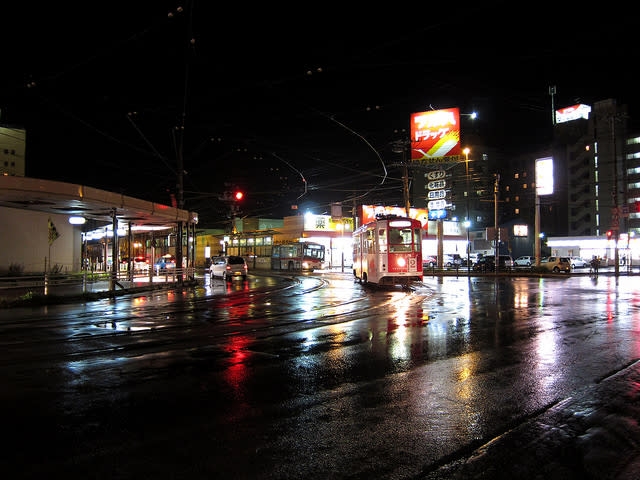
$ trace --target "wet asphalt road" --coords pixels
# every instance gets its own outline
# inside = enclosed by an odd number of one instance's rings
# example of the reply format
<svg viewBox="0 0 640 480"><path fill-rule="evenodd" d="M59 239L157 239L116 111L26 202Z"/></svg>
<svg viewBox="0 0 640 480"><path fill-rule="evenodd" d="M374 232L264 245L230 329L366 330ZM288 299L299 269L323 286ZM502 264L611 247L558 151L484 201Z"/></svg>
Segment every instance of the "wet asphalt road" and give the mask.
<svg viewBox="0 0 640 480"><path fill-rule="evenodd" d="M345 274L322 274L292 280L255 276L247 283L206 282L202 288L180 292L163 291L78 304L1 311L2 425L10 441L0 458L15 478L69 477L74 478L460 478L591 478L623 478L640 442L637 361L640 357L640 302L636 277L483 278L429 277L412 291L364 288ZM603 439L591 427L603 428L596 420L607 413L606 424L621 423ZM622 387L629 402L613 411L600 408L617 402ZM567 446L568 435L580 435L580 445Z"/></svg>

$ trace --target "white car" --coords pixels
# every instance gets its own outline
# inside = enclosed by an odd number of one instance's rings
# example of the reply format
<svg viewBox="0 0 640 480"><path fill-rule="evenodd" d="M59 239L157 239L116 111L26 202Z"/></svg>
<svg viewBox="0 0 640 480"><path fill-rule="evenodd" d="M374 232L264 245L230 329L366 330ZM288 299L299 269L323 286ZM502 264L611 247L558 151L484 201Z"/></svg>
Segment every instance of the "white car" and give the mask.
<svg viewBox="0 0 640 480"><path fill-rule="evenodd" d="M569 257L571 265L571 268L575 268L579 267L581 268L585 268L590 266L590 263L580 257L574 256L570 256L572 257Z"/></svg>
<svg viewBox="0 0 640 480"><path fill-rule="evenodd" d="M532 266L535 262L535 258L531 256L521 256L514 260L514 265L517 266L525 266L529 267Z"/></svg>
<svg viewBox="0 0 640 480"><path fill-rule="evenodd" d="M246 280L248 271L247 265L244 259L238 256L224 256L220 257L215 257L211 258L210 273L211 278L216 277L220 277L229 282L235 278L241 278L242 280Z"/></svg>
<svg viewBox="0 0 640 480"><path fill-rule="evenodd" d="M139 272L148 272L149 270L149 264L144 258L140 257L137 257L133 259L133 267L134 271Z"/></svg>

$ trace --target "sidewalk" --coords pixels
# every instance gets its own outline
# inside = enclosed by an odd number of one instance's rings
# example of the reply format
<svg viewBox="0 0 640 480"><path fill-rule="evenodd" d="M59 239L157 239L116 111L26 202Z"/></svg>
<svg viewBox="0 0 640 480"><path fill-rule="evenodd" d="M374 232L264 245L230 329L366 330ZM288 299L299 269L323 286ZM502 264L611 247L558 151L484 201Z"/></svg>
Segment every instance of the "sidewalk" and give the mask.
<svg viewBox="0 0 640 480"><path fill-rule="evenodd" d="M177 278L169 276L154 276L150 282L148 277L140 277L133 280L119 280L115 286L108 280L101 280L90 282L75 281L71 283L55 284L45 287L40 284L36 286L26 286L22 287L18 285L12 288L0 288L0 308L7 307L64 303L124 295L131 293L148 291L166 288L174 288L178 286ZM198 284L197 280L183 280L183 286L192 286Z"/></svg>

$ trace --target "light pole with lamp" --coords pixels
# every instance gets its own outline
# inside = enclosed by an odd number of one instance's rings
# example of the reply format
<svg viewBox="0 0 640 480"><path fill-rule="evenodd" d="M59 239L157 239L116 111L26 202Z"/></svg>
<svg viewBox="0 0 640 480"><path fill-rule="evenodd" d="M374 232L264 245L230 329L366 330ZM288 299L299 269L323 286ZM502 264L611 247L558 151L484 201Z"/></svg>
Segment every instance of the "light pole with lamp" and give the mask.
<svg viewBox="0 0 640 480"><path fill-rule="evenodd" d="M471 224L469 214L469 172L468 167L470 148L466 148L462 151L465 155L466 179L466 189L465 193L466 201L466 219L464 223L465 229L466 227L467 243L466 247L467 253L467 265L468 277L470 274L470 243L469 228Z"/></svg>

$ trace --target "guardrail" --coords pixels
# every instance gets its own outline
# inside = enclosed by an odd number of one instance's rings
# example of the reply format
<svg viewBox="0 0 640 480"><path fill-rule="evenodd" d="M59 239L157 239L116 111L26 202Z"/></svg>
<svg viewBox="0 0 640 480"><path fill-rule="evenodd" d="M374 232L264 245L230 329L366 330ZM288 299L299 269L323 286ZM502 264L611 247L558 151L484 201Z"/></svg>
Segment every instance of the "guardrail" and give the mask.
<svg viewBox="0 0 640 480"><path fill-rule="evenodd" d="M73 291L80 293L99 290L111 290L160 282L169 283L176 283L180 280L191 280L195 278L195 268L190 267L183 269L170 268L166 269L154 269L150 271L134 272L120 271L115 274L111 272L92 272L86 271L75 273L54 273L0 277L0 296L13 296L29 292L40 293L46 295L56 292Z"/></svg>

